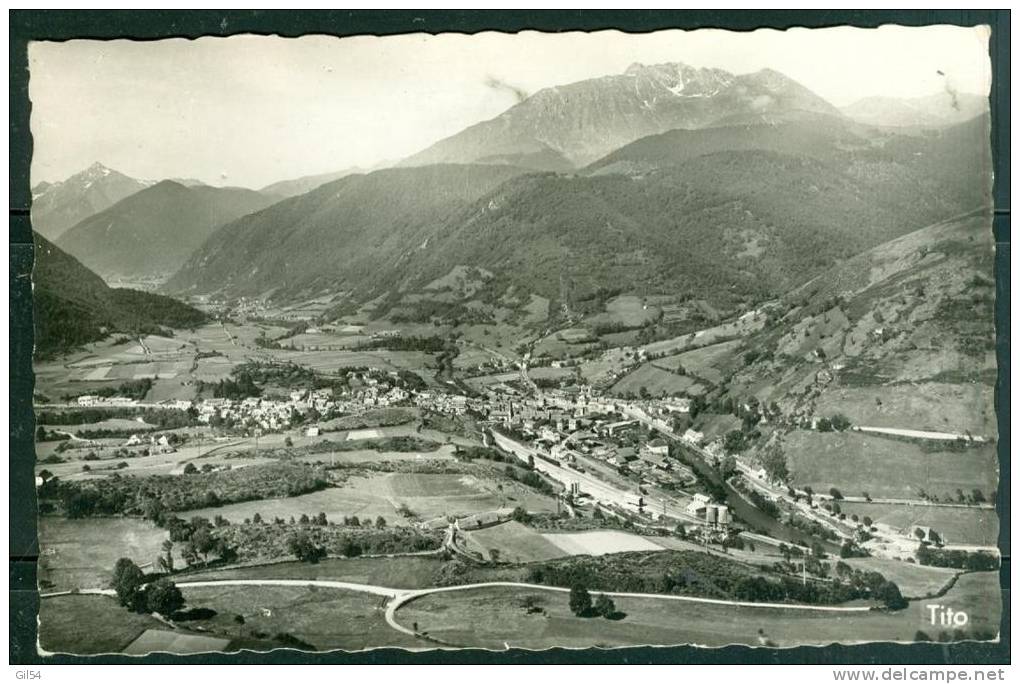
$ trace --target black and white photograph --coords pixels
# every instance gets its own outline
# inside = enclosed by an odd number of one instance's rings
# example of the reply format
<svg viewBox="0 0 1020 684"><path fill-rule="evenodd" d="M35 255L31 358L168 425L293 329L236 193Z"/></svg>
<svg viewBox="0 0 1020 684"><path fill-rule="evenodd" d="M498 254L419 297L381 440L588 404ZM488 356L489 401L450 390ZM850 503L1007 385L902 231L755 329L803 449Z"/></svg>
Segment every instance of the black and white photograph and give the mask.
<svg viewBox="0 0 1020 684"><path fill-rule="evenodd" d="M891 25L773 30L544 31L121 39L32 40L27 49L31 150L34 467L38 538L38 654L84 656L223 653L599 649L652 646L784 650L803 646L999 642L1002 619L998 381L989 25Z"/></svg>

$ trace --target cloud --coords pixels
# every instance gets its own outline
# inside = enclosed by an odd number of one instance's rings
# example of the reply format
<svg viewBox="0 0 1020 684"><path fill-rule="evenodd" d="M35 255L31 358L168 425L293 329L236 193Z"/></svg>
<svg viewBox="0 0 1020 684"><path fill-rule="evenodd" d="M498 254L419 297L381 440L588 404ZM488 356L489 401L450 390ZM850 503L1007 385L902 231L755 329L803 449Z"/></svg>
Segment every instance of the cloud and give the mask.
<svg viewBox="0 0 1020 684"><path fill-rule="evenodd" d="M493 76L487 76L485 82L486 86L495 90L509 93L514 96L518 103L523 101L529 97L529 93L522 88L513 85L503 80Z"/></svg>

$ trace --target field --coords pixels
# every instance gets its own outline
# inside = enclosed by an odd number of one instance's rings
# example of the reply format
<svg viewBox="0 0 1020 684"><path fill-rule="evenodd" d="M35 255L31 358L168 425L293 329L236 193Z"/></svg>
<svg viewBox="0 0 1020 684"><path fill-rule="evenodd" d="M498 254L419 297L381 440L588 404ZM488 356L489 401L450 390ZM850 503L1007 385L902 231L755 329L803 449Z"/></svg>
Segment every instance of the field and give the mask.
<svg viewBox="0 0 1020 684"><path fill-rule="evenodd" d="M652 305L646 305L642 297L631 295L620 295L606 302L604 314L595 317L591 320L598 323L609 322L622 324L628 326L640 326L657 319L660 313L659 307Z"/></svg>
<svg viewBox="0 0 1020 684"><path fill-rule="evenodd" d="M468 532L464 535L472 549L481 553L487 558L491 558L491 549L498 549L499 561L526 562L550 559L569 555L557 545L547 540L545 536L515 521L511 521L496 526Z"/></svg>
<svg viewBox="0 0 1020 684"><path fill-rule="evenodd" d="M562 550L565 555L600 555L630 551L660 551L663 547L643 537L615 530L601 530L597 531L574 533L557 533L541 535L547 540Z"/></svg>
<svg viewBox="0 0 1020 684"><path fill-rule="evenodd" d="M294 579L333 580L403 589L413 589L431 586L433 576L445 563L435 556L402 556L404 557L380 558L325 559L316 564L290 561L231 569L206 571L187 576L191 580L256 579Z"/></svg>
<svg viewBox="0 0 1020 684"><path fill-rule="evenodd" d="M165 625L151 616L132 613L117 604L114 598L96 595L67 595L40 600L39 625L39 642L44 651L88 655L120 652L146 629L166 629Z"/></svg>
<svg viewBox="0 0 1020 684"><path fill-rule="evenodd" d="M411 370L436 367L433 355L424 352L410 351L369 350L361 351L281 351L273 350L270 356L279 361L292 362L317 372L328 374L342 368L370 367L388 371L393 370Z"/></svg>
<svg viewBox="0 0 1020 684"><path fill-rule="evenodd" d="M934 595L946 585L959 571L954 569L930 567L883 558L853 558L845 560L852 568L879 572L887 579L896 583L905 597L910 598L917 598Z"/></svg>
<svg viewBox="0 0 1020 684"><path fill-rule="evenodd" d="M289 634L322 650L342 649L349 650L388 646L419 647L424 645L414 638L392 629L384 619L385 598L374 595L320 587L276 587L229 586L225 587L199 587L182 589L189 608L206 608L217 612L212 618L186 621L189 628L201 628L228 635L238 633L239 628L234 619L237 614L243 616L244 624L240 632L257 637L259 633L273 636L282 633Z"/></svg>
<svg viewBox="0 0 1020 684"><path fill-rule="evenodd" d="M976 436L995 436L997 431L993 395L995 390L991 386L979 384L910 383L899 385L883 385L879 387L853 387L828 390L819 397L815 409L815 414L823 417L843 412L856 425L948 432L962 434L969 431Z"/></svg>
<svg viewBox="0 0 1020 684"><path fill-rule="evenodd" d="M906 534L911 534L913 526L920 525L933 528L950 544L957 544L995 546L998 540L998 517L995 511L990 509L955 507L910 506L886 504L851 502L842 506L843 510L847 515L854 513L862 517L866 515L872 518L876 523L888 525Z"/></svg>
<svg viewBox="0 0 1020 684"><path fill-rule="evenodd" d="M498 549L499 561L530 562L576 555L599 555L632 551L650 551L661 550L665 547L656 540L616 530L602 530L574 533L541 533L517 522L512 521L464 534L470 546L487 558L492 557L491 550ZM689 545L683 548L693 548Z"/></svg>
<svg viewBox="0 0 1020 684"><path fill-rule="evenodd" d="M909 607L896 613L870 612L840 615L831 613L718 605L645 598L618 598L613 600L623 619L577 618L568 610L568 593L512 588L487 588L429 595L410 602L398 610L395 617L404 626L417 622L421 631L450 644L502 650L508 646L536 649L556 647L611 647L645 645L695 644L705 646L723 646L731 644L761 645L765 640L783 648L803 644L856 643L868 641L913 641L917 630L924 630L935 638L940 629L931 625L925 601L913 602ZM971 620L969 627L998 632L1001 605L997 573L981 573L964 576L941 602L969 613ZM544 612L530 614L522 604L523 596L534 596Z"/></svg>
<svg viewBox="0 0 1020 684"><path fill-rule="evenodd" d="M826 492L834 485L846 496L858 496L867 491L873 498L919 498L919 490L942 497L954 497L957 487L968 493L975 488L980 489L987 498L997 487L997 457L994 444L955 452L926 452L917 444L867 435L856 432L836 432L828 433L797 431L790 433L784 446L793 480L799 486L810 485L818 492Z"/></svg>
<svg viewBox="0 0 1020 684"><path fill-rule="evenodd" d="M353 476L342 486L295 497L247 502L189 512L211 518L218 514L233 522L240 522L258 513L265 519L298 517L302 514L313 515L323 511L331 521L354 515L362 519L382 516L392 525L411 524L409 520L400 516L396 510L403 504L425 521L445 515L463 516L521 504L531 511L555 511L555 503L553 499L504 483L505 493L496 491L496 481L463 474L395 473L373 473L366 476Z"/></svg>
<svg viewBox="0 0 1020 684"><path fill-rule="evenodd" d="M261 457L245 459L227 457L238 451L254 450L254 439L241 438L218 442L212 442L181 447L174 452L131 457L124 460L129 466L124 469L114 469L119 459L113 457L112 452L124 443L124 439L96 440L99 446L65 452L62 457L71 459L63 463L51 464L36 463L37 472L45 468L53 474L66 480L94 479L113 472L125 475L147 476L152 475L180 474L188 462L194 462L198 466L205 464L228 464L235 467L269 460ZM89 463L91 472L82 472L82 458L93 450L100 460ZM266 435L260 441L261 446L268 446L277 441L282 446L284 435ZM41 459L48 453L40 448L37 455ZM294 439L295 446L301 444L299 437Z"/></svg>
<svg viewBox="0 0 1020 684"><path fill-rule="evenodd" d="M683 367L687 374L706 380L714 384L719 384L723 379L723 375L719 370L722 365L741 344L741 340L733 340L728 342L724 342L666 357L652 362L657 366L673 372L679 367Z"/></svg>
<svg viewBox="0 0 1020 684"><path fill-rule="evenodd" d="M309 454L299 457L297 459L307 463L315 463L319 462L333 464L377 463L391 461L446 460L454 460L454 445L443 445L434 451L424 452L413 452L379 451L371 449L359 449L350 451L324 452Z"/></svg>
<svg viewBox="0 0 1020 684"><path fill-rule="evenodd" d="M743 336L762 328L765 321L765 316L760 314L752 313L743 316L736 320L684 335L648 344L641 348L648 354L679 353L694 346L701 347Z"/></svg>
<svg viewBox="0 0 1020 684"><path fill-rule="evenodd" d="M610 394L617 396L641 396L641 389L645 388L651 397L679 395L695 384L695 380L657 367L652 363L646 363L641 366L621 379L609 390Z"/></svg>
<svg viewBox="0 0 1020 684"><path fill-rule="evenodd" d="M120 557L129 557L144 569L161 553L161 545L168 537L168 533L147 521L128 518L96 518L72 520L41 515L38 521L40 546L39 579L48 592L80 588L106 588L115 563Z"/></svg>

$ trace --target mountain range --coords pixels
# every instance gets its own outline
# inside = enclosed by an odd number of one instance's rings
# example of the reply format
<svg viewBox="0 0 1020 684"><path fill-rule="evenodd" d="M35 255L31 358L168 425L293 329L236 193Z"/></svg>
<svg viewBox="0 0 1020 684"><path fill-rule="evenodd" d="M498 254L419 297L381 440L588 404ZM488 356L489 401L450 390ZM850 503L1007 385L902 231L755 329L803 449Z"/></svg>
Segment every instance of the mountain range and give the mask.
<svg viewBox="0 0 1020 684"><path fill-rule="evenodd" d="M86 219L64 232L56 242L59 247L72 255L109 282L118 278L133 279L171 274L222 225L241 216L263 209L280 198L241 188L220 188L203 185L187 186L175 181L162 181L129 196Z"/></svg>
<svg viewBox="0 0 1020 684"><path fill-rule="evenodd" d="M958 98L951 117L937 96L924 103L880 104L875 98L841 111L790 78L769 69L743 75L679 64L633 65L624 73L541 90L490 121L481 122L388 169L365 173L353 169L283 181L258 191L165 181L145 186L68 229L56 244L106 279L170 276L163 289L167 294L266 297L282 302L343 292L360 301L418 291L460 267L480 267L492 274L479 296L490 297L512 290L540 295L565 308L603 289L696 297L733 307L773 298L860 253L920 227L989 204L988 117L978 100ZM977 116L959 124L894 126L874 112L943 111L943 123L976 111ZM96 170L93 186L117 173Z"/></svg>
<svg viewBox="0 0 1020 684"><path fill-rule="evenodd" d="M437 143L402 162L407 166L440 163L508 163L537 169L559 171L589 164L615 149L640 138L674 129L695 129L730 123L777 121L800 112L840 115L832 105L785 75L769 69L739 76L719 69L699 68L677 63L648 66L635 63L623 73L541 90L493 119L475 125Z"/></svg>
<svg viewBox="0 0 1020 684"><path fill-rule="evenodd" d="M872 130L831 114L802 113L786 122L670 132L639 140L572 174L557 174L496 165L439 165L397 169L346 178L232 223L217 232L166 285L170 293L297 298L344 290L363 301L387 292L413 291L459 266L483 267L497 275L489 287L515 287L558 301L597 291L608 283L625 291L689 294L734 304L773 296L859 252L927 224L988 203L986 118L927 136Z"/></svg>
<svg viewBox="0 0 1020 684"><path fill-rule="evenodd" d="M67 230L83 220L109 207L122 199L151 186L150 182L135 179L97 163L61 182L52 183L44 182L37 184L32 190L33 197L31 215L33 229L50 240L56 240Z"/></svg>

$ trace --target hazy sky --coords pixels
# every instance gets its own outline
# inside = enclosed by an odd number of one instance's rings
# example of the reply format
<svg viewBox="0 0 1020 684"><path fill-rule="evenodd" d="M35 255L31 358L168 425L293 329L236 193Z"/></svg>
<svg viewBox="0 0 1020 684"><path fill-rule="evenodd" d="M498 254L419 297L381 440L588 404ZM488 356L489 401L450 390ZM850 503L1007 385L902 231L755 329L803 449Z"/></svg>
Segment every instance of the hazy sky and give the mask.
<svg viewBox="0 0 1020 684"><path fill-rule="evenodd" d="M711 30L625 34L618 32L547 34L532 32L334 38L320 35L296 39L250 36L150 42L88 41L31 44L29 54L34 144L32 182L61 180L97 161L138 178L194 177L209 183L259 187L277 180L400 159L481 120L492 118L517 102L520 93L624 71L631 63L681 62L744 74L768 67L783 72L840 107L870 95L919 96L952 90L987 94L990 78L987 30L942 26L921 28L759 30L748 34Z"/></svg>

